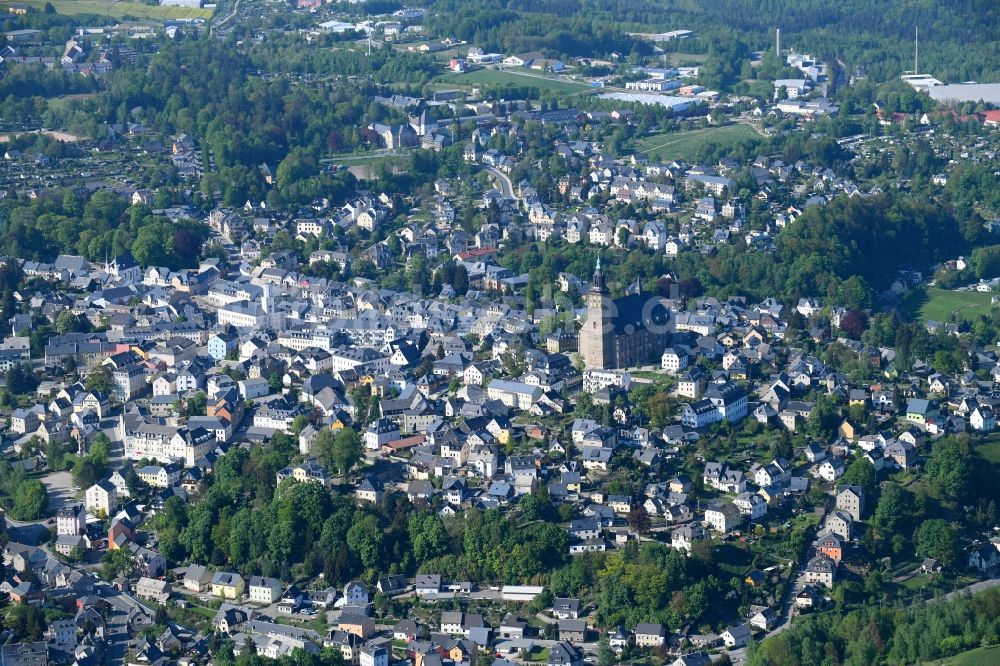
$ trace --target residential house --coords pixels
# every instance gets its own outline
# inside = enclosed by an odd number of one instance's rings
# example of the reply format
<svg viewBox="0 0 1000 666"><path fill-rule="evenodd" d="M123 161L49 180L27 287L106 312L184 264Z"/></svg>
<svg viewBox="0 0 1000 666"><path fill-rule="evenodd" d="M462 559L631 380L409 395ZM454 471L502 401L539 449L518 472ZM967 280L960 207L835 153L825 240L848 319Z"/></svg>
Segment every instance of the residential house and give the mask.
<svg viewBox="0 0 1000 666"><path fill-rule="evenodd" d="M250 602L269 605L278 601L281 597L281 584L279 580L273 578L258 576L251 576L249 581L248 592Z"/></svg>
<svg viewBox="0 0 1000 666"><path fill-rule="evenodd" d="M749 626L745 623L732 626L721 633L721 637L725 646L730 649L743 647L750 641L751 633Z"/></svg>
<svg viewBox="0 0 1000 666"><path fill-rule="evenodd" d="M661 648L666 644L667 636L667 632L664 626L660 623L641 623L635 626L635 643L637 647L652 648Z"/></svg>
<svg viewBox="0 0 1000 666"><path fill-rule="evenodd" d="M210 590L213 576L205 566L194 564L189 566L183 578L183 587L187 590L198 593Z"/></svg>
<svg viewBox="0 0 1000 666"><path fill-rule="evenodd" d="M581 608L580 599L568 598L557 598L553 600L552 615L558 619L578 619Z"/></svg>
<svg viewBox="0 0 1000 666"><path fill-rule="evenodd" d="M87 510L96 515L110 516L117 507L118 503L117 491L114 485L108 480L102 480L88 488L85 494L85 506Z"/></svg>
<svg viewBox="0 0 1000 666"><path fill-rule="evenodd" d="M341 631L355 635L363 639L367 639L374 635L375 631L375 620L370 617L356 613L342 613L337 623L336 628Z"/></svg>
<svg viewBox="0 0 1000 666"><path fill-rule="evenodd" d="M575 643L582 643L586 641L587 626L585 620L573 619L558 620L559 641L567 641Z"/></svg>
<svg viewBox="0 0 1000 666"><path fill-rule="evenodd" d="M229 572L216 572L212 578L211 583L211 591L214 596L226 599L238 600L242 598L245 587L244 579L237 573Z"/></svg>
<svg viewBox="0 0 1000 666"><path fill-rule="evenodd" d="M137 597L161 604L165 604L170 595L170 584L166 581L145 577L140 577L135 586L134 590Z"/></svg>
<svg viewBox="0 0 1000 666"><path fill-rule="evenodd" d="M550 648L549 655L546 666L583 666L584 662L583 654L582 650L571 643L563 641L560 641Z"/></svg>
<svg viewBox="0 0 1000 666"><path fill-rule="evenodd" d="M861 521L864 513L865 503L864 490L859 486L843 486L837 489L836 502L836 509L849 515L854 521Z"/></svg>
<svg viewBox="0 0 1000 666"><path fill-rule="evenodd" d="M844 547L842 538L836 533L830 532L818 538L814 545L816 551L832 560L835 564L839 564L843 558L844 554Z"/></svg>
<svg viewBox="0 0 1000 666"><path fill-rule="evenodd" d="M823 555L818 555L809 561L805 570L806 583L822 585L828 588L832 588L835 577L837 565L829 558Z"/></svg>
<svg viewBox="0 0 1000 666"><path fill-rule="evenodd" d="M716 506L708 508L705 512L705 520L711 528L713 530L724 534L736 528L742 521L742 516L739 510L731 503L722 503Z"/></svg>

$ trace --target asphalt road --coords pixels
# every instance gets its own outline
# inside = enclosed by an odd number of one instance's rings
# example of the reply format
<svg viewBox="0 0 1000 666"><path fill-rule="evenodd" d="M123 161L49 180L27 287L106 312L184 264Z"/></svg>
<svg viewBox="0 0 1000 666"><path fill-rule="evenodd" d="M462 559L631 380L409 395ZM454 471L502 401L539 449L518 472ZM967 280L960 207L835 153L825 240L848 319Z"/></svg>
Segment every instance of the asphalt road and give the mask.
<svg viewBox="0 0 1000 666"><path fill-rule="evenodd" d="M99 585L98 591L101 597L111 604L106 636L107 650L105 663L119 665L125 663L125 657L128 650L131 637L129 629L129 618L140 612L148 613L150 609L145 609L137 600L129 595L122 593L109 585Z"/></svg>
<svg viewBox="0 0 1000 666"><path fill-rule="evenodd" d="M513 199L518 201L521 199L516 196L510 178L498 170L492 167L484 166L484 170L491 174L499 182L501 193L505 198Z"/></svg>
<svg viewBox="0 0 1000 666"><path fill-rule="evenodd" d="M105 663L117 666L124 664L130 641L129 617L139 612L151 616L154 610L143 605L138 599L126 594L103 582L99 582L95 592L111 605L106 630L107 653ZM18 521L8 516L6 520L10 539L19 543L39 546L48 553L49 530L45 520L37 521ZM84 567L72 567L85 571Z"/></svg>
<svg viewBox="0 0 1000 666"><path fill-rule="evenodd" d="M1000 578L993 578L988 580L977 582L943 596L944 601L948 601L961 594L968 592L972 594L975 594L1000 585ZM925 602L917 602L921 603Z"/></svg>

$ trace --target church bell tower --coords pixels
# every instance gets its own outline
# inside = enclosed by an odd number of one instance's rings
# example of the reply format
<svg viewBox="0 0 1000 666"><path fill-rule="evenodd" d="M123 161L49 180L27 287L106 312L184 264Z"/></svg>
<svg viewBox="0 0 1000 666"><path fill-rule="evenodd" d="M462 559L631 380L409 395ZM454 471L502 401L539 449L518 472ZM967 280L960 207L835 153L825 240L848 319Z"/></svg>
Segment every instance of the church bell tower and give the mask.
<svg viewBox="0 0 1000 666"><path fill-rule="evenodd" d="M611 304L602 271L600 257L598 257L590 287L585 297L587 309L587 317L580 335L580 348L581 354L588 368L607 368L613 366L613 338L612 334L613 320L610 310Z"/></svg>

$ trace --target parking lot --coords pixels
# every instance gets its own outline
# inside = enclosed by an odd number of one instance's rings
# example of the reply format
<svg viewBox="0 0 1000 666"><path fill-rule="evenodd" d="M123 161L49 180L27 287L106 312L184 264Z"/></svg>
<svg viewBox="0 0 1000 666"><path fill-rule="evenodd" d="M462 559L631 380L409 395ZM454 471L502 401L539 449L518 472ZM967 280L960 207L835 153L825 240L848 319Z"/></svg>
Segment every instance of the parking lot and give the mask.
<svg viewBox="0 0 1000 666"><path fill-rule="evenodd" d="M74 486L71 473L66 471L52 472L41 479L46 488L48 493L50 510L56 511L65 505L77 501L76 493L73 489Z"/></svg>

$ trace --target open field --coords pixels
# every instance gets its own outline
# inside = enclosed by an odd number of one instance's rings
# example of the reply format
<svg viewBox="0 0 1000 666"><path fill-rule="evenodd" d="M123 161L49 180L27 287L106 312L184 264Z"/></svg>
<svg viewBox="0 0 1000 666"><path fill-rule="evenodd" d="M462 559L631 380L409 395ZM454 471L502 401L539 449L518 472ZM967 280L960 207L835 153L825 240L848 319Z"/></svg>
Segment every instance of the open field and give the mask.
<svg viewBox="0 0 1000 666"><path fill-rule="evenodd" d="M669 65L674 66L699 65L707 60L707 54L685 53L679 52L677 53L667 53L663 56Z"/></svg>
<svg viewBox="0 0 1000 666"><path fill-rule="evenodd" d="M48 108L56 113L64 112L76 102L88 100L96 98L97 93L83 93L81 94L65 95L49 98L46 100Z"/></svg>
<svg viewBox="0 0 1000 666"><path fill-rule="evenodd" d="M44 130L45 131L22 132L16 132L12 134L4 134L0 135L0 144L10 142L12 136L19 136L23 134L44 134L53 138L59 141L68 142L76 142L81 140L85 137L81 137L64 132L52 130Z"/></svg>
<svg viewBox="0 0 1000 666"><path fill-rule="evenodd" d="M48 1L55 9L57 14L69 15L90 14L120 19L130 17L139 20L143 19L154 20L195 18L208 19L212 16L212 9L147 5L136 2L114 2L110 0L23 0L24 3L41 11Z"/></svg>
<svg viewBox="0 0 1000 666"><path fill-rule="evenodd" d="M931 320L946 322L950 321L952 313L957 313L962 319L971 321L982 314L989 314L991 307L991 293L946 290L937 288L921 288L912 292L901 304L902 311L922 321Z"/></svg>
<svg viewBox="0 0 1000 666"><path fill-rule="evenodd" d="M664 161L686 158L702 146L708 143L724 144L733 142L758 135L754 129L744 124L731 124L681 132L674 132L658 134L646 137L637 142L635 147L636 151L646 153L652 158Z"/></svg>
<svg viewBox="0 0 1000 666"><path fill-rule="evenodd" d="M499 85L531 86L541 90L561 94L572 94L592 89L585 84L545 76L525 71L485 69L480 69L462 73L450 73L438 77L437 82L452 85L468 86Z"/></svg>
<svg viewBox="0 0 1000 666"><path fill-rule="evenodd" d="M982 647L973 649L933 663L939 666L981 666L987 664L995 664L1000 663L1000 646L994 646L990 647Z"/></svg>

